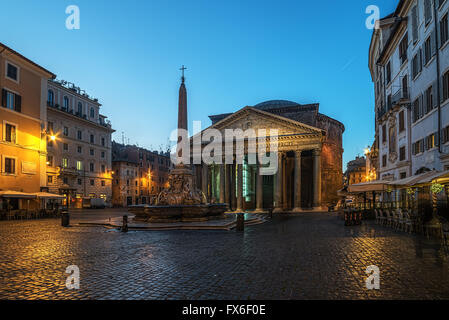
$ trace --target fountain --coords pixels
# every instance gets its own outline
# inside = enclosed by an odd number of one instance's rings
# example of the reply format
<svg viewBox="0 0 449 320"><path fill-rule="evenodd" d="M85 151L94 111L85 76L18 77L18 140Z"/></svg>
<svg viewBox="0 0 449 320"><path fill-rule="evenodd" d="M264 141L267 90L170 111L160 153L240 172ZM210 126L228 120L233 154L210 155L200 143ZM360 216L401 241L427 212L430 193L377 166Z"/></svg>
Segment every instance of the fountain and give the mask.
<svg viewBox="0 0 449 320"><path fill-rule="evenodd" d="M147 205L130 208L129 211L135 214L134 220L138 221L167 223L170 222L196 222L224 218L224 213L227 208L227 204L215 204L207 203L206 198L201 191L197 189L193 174L190 165L178 161L178 164L170 171L168 180L169 186L158 194L155 205ZM183 65L182 69L181 85L179 91L178 114L178 130L182 129L187 130L187 96L184 73L185 68ZM178 159L182 159L182 151L178 143L177 150Z"/></svg>

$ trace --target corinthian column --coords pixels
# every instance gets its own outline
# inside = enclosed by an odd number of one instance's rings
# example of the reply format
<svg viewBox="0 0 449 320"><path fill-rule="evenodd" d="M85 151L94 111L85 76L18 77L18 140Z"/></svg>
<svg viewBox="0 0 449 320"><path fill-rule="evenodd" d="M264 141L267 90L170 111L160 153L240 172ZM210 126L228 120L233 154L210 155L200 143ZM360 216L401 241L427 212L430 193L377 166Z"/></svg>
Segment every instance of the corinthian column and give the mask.
<svg viewBox="0 0 449 320"><path fill-rule="evenodd" d="M221 203L225 203L225 164L220 164L220 181L219 202Z"/></svg>
<svg viewBox="0 0 449 320"><path fill-rule="evenodd" d="M275 186L274 208L273 212L281 212L283 211L282 204L282 196L283 176L283 156L282 152L278 151L278 169L276 173Z"/></svg>
<svg viewBox="0 0 449 320"><path fill-rule="evenodd" d="M293 182L294 190L294 207L293 211L296 212L300 212L302 211L301 200L301 150L297 150L296 152L295 150L295 157L294 178L294 184Z"/></svg>
<svg viewBox="0 0 449 320"><path fill-rule="evenodd" d="M236 211L242 211L243 209L243 165L241 164L237 164L237 206Z"/></svg>
<svg viewBox="0 0 449 320"><path fill-rule="evenodd" d="M313 200L314 198L313 205L314 209L321 209L321 150L317 149L316 149L314 150L313 151L313 158L314 164L313 177L314 195Z"/></svg>
<svg viewBox="0 0 449 320"><path fill-rule="evenodd" d="M256 176L256 208L255 212L264 212L263 207L263 175L260 174L260 164L257 165Z"/></svg>
<svg viewBox="0 0 449 320"><path fill-rule="evenodd" d="M206 198L206 202L208 202L208 180L209 182L208 175L208 166L207 164L203 162L202 167L202 191L204 195Z"/></svg>

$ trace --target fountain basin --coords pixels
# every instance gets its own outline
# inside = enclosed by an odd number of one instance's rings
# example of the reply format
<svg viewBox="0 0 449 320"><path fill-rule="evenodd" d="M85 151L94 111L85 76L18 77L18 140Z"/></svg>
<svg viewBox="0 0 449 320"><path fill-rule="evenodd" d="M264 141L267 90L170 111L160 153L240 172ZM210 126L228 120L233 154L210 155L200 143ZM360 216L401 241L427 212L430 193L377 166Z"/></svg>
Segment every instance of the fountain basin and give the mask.
<svg viewBox="0 0 449 320"><path fill-rule="evenodd" d="M227 204L195 204L193 205L137 205L131 207L127 210L135 215L134 221L139 221L156 223L158 222L162 223L179 222L191 222L206 221L216 219L221 219L225 218L224 213L227 209Z"/></svg>

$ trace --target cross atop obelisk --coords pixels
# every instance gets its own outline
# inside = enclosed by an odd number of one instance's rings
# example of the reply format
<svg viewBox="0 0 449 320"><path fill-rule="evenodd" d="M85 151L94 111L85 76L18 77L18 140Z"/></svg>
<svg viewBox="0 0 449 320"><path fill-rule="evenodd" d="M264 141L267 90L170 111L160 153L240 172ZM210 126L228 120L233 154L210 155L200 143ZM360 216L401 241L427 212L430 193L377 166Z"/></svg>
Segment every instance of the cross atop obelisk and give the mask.
<svg viewBox="0 0 449 320"><path fill-rule="evenodd" d="M184 70L188 69L183 65L182 66L179 70L183 71L182 72L182 77L181 78L183 84L185 80L184 74Z"/></svg>

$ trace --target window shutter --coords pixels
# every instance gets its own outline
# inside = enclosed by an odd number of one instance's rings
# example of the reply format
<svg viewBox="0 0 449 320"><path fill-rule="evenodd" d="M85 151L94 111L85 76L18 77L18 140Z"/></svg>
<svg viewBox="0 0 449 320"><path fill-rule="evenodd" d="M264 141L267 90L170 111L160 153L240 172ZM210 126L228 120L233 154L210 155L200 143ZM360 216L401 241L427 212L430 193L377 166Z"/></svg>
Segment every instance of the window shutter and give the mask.
<svg viewBox="0 0 449 320"><path fill-rule="evenodd" d="M428 102L428 93L427 89L424 93L423 102L423 109L424 113L422 114L427 114L429 109Z"/></svg>
<svg viewBox="0 0 449 320"><path fill-rule="evenodd" d="M431 5L430 0L425 0L424 3L424 7L425 19L426 25L429 21L430 22L432 16L431 11Z"/></svg>
<svg viewBox="0 0 449 320"><path fill-rule="evenodd" d="M21 112L21 96L19 95L15 95L15 111L20 112Z"/></svg>
<svg viewBox="0 0 449 320"><path fill-rule="evenodd" d="M419 50L419 69L418 73L422 71L423 66L424 62L423 64L424 57L423 56L424 49L423 51L424 44Z"/></svg>
<svg viewBox="0 0 449 320"><path fill-rule="evenodd" d="M432 85L432 89L433 103L432 108L435 108L437 105L438 95L438 91L437 84L438 86L438 81L435 81Z"/></svg>
<svg viewBox="0 0 449 320"><path fill-rule="evenodd" d="M440 83L440 103L444 102L445 98L446 98L445 95L445 91L446 91L444 87L444 75L439 79Z"/></svg>
<svg viewBox="0 0 449 320"><path fill-rule="evenodd" d="M1 105L4 107L6 107L7 91L4 89L2 89L2 96Z"/></svg>
<svg viewBox="0 0 449 320"><path fill-rule="evenodd" d="M416 42L417 40L418 27L417 16L417 6L415 5L412 9L412 32L413 42Z"/></svg>
<svg viewBox="0 0 449 320"><path fill-rule="evenodd" d="M431 57L433 57L436 53L436 33L434 29L431 34Z"/></svg>
<svg viewBox="0 0 449 320"><path fill-rule="evenodd" d="M419 113L419 118L422 118L423 117L425 113L424 106L424 96L425 95L421 94L419 100L420 98L419 103L419 107L420 105L419 110L420 108Z"/></svg>

